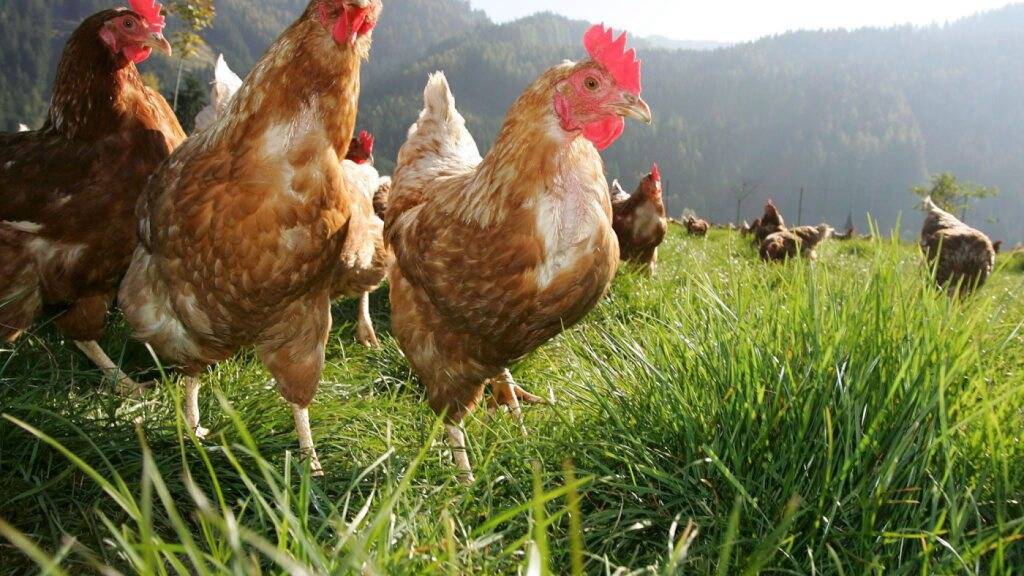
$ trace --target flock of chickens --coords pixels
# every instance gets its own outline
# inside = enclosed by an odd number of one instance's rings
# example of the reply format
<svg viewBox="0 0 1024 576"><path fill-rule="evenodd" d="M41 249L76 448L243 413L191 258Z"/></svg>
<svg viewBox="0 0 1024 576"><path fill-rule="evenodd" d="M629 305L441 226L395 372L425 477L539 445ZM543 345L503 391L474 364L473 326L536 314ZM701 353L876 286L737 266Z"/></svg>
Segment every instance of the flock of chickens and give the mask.
<svg viewBox="0 0 1024 576"><path fill-rule="evenodd" d="M369 313L369 293L389 277L393 335L426 388L428 404L443 416L461 480L472 481L462 422L490 389L490 405L506 407L521 422L520 402L541 402L514 382L508 367L584 317L605 296L622 259L653 269L668 226L657 165L629 195L615 182L611 194L599 154L623 133L626 117L651 124L651 112L641 95L641 65L626 39L599 25L588 30L583 40L589 60L559 64L542 74L514 103L489 154L481 156L442 73L431 75L424 91L424 107L400 151L393 177L381 177L373 167L373 137L365 132L355 135L361 63L370 55L372 32L382 12L382 0L313 0L242 81L219 60L210 107L198 116L196 133L187 138L164 98L143 84L136 66L156 50L170 54L160 5L153 0L130 0L131 7L106 10L87 18L71 36L60 61L48 118L40 130L0 135L0 338L12 342L44 313L55 314L57 328L129 392L137 387L98 346L109 307L116 302L136 336L184 375L186 423L201 437L198 375L245 347L254 347L292 409L301 448L314 473L322 473L310 430L309 412L323 369L334 298L360 297L357 339L366 346L378 344ZM992 242L934 207L925 228L928 257L939 259L940 282L984 281L992 267ZM750 231L766 260L814 256L815 246L833 232L828 226L789 229L771 203ZM706 235L709 223L690 218L684 223L691 234Z"/></svg>

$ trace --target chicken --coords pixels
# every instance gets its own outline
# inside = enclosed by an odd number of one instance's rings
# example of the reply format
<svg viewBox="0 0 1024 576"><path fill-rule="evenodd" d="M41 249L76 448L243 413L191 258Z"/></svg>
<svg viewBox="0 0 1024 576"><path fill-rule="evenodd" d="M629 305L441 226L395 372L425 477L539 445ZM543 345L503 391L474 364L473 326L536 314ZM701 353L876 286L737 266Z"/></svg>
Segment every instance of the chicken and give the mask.
<svg viewBox="0 0 1024 576"><path fill-rule="evenodd" d="M613 220L613 227L619 242L621 259L646 267L652 275L657 267L658 248L663 241L667 232L668 221L662 195L662 186L659 168L654 164L650 173L643 178L632 195L626 195L617 181L612 184L617 190L612 200Z"/></svg>
<svg viewBox="0 0 1024 576"><path fill-rule="evenodd" d="M380 0L313 0L296 22L290 26L262 57L224 113L211 127L186 141L152 178L139 205L140 243L120 292L120 304L135 336L151 345L160 357L180 368L185 375L185 415L188 426L202 436L198 403L199 373L244 347L253 346L291 407L302 450L315 474L323 474L311 435L308 409L318 387L331 320L330 296L339 285L365 282L364 289L380 281L383 269L373 278L366 278L375 247L371 232L371 202L348 185L340 167L355 129L361 61L368 57L372 34L382 8Z"/></svg>
<svg viewBox="0 0 1024 576"><path fill-rule="evenodd" d="M358 137L352 138L342 165L342 170L348 185L373 202L386 177L381 177L373 165L374 138L369 132L361 131ZM222 55L218 59L211 96L211 102L196 118L196 132L201 131L217 120L227 109L228 105L243 83L230 69ZM350 284L348 275L332 293L332 300L344 297L356 297L360 299L357 313L356 336L358 342L369 347L380 346L375 332L370 314L370 290L363 290L366 281L361 279ZM375 241L374 257L367 271L371 275L381 275L391 260L383 241L383 214L375 212L375 219L370 222L370 231ZM379 287L379 281L372 289Z"/></svg>
<svg viewBox="0 0 1024 576"><path fill-rule="evenodd" d="M689 235L697 237L703 237L707 236L711 225L705 220L692 217L685 217L683 223L686 228Z"/></svg>
<svg viewBox="0 0 1024 576"><path fill-rule="evenodd" d="M619 247L613 229L608 185L599 151L609 147L623 133L625 116L651 123L650 109L640 96L640 65L633 50L625 50L625 35L614 41L611 31L595 25L583 38L591 58L581 63L566 62L545 72L514 102L489 154L482 160L442 72L431 76L424 93L425 107L400 151L385 220L385 236L397 258L390 275L393 332L413 369L425 384L429 406L443 416L461 481L472 482L472 470L466 452L462 421L481 400L486 384L491 384L495 404L505 405L522 424L519 400L539 402L515 384L508 367L584 317L606 293L619 264Z"/></svg>
<svg viewBox="0 0 1024 576"><path fill-rule="evenodd" d="M847 228L845 232L833 232L832 236L835 240L844 241L854 240L858 237L855 228Z"/></svg>
<svg viewBox="0 0 1024 576"><path fill-rule="evenodd" d="M799 257L812 261L817 259L816 248L825 240L831 237L834 232L833 228L825 223L818 226L806 226L789 229L783 229L770 235L762 242L759 252L762 260L780 262Z"/></svg>
<svg viewBox="0 0 1024 576"><path fill-rule="evenodd" d="M759 254L762 260L769 262L784 262L788 260L797 258L801 254L802 242L800 237L786 229L768 235L759 247Z"/></svg>
<svg viewBox="0 0 1024 576"><path fill-rule="evenodd" d="M765 209L764 214L761 218L757 219L752 227L753 236L753 240L756 245L761 246L767 238L773 234L786 231L785 221L772 200L768 200Z"/></svg>
<svg viewBox="0 0 1024 576"><path fill-rule="evenodd" d="M137 388L96 343L104 331L107 313L136 246L134 208L149 176L186 137L164 97L144 85L136 66L147 59L154 49L169 54L172 49L162 33L164 19L153 0L132 0L132 9L107 9L85 19L71 35L61 57L46 122L41 130L0 135L0 340L13 341L43 313L59 313L54 323L100 369L115 379L125 392Z"/></svg>
<svg viewBox="0 0 1024 576"><path fill-rule="evenodd" d="M18 128L18 132L28 132L32 130L24 123L19 123Z"/></svg>
<svg viewBox="0 0 1024 576"><path fill-rule="evenodd" d="M999 241L993 242L993 248L996 254L999 254L1002 250L1003 241L1001 240Z"/></svg>
<svg viewBox="0 0 1024 576"><path fill-rule="evenodd" d="M803 226L789 230L801 240L800 249L801 257L813 261L817 259L816 249L824 241L832 237L835 231L830 225L823 223L816 226Z"/></svg>
<svg viewBox="0 0 1024 576"><path fill-rule="evenodd" d="M215 68L214 79L211 85L210 103L198 113L195 119L195 125L194 132L198 133L213 124L225 111L232 97L241 88L243 81L230 69L222 53L218 58Z"/></svg>
<svg viewBox="0 0 1024 576"><path fill-rule="evenodd" d="M924 206L927 212L922 231L920 243L929 263L935 268L936 280L939 286L947 290L949 294L965 296L977 288L983 286L994 269L996 254L991 241L985 234L968 226L949 213L941 209L929 197L924 200Z"/></svg>

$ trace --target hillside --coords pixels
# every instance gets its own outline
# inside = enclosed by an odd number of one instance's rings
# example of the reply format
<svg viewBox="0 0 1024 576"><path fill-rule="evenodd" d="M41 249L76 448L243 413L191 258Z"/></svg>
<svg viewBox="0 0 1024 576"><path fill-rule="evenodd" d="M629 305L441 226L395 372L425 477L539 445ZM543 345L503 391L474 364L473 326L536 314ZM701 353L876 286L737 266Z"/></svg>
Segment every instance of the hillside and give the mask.
<svg viewBox="0 0 1024 576"><path fill-rule="evenodd" d="M632 182L657 159L668 181L669 208L676 213L688 206L719 221L732 221L736 210L731 188L746 179L760 185L745 205L744 217L753 218L759 202L773 196L790 214L797 214L800 186L805 188L804 221L844 222L851 212L864 230L869 211L885 229L895 225L902 214L911 229L919 222L908 189L934 172L951 170L965 178L1000 187L1002 196L977 207L972 219L998 237L1024 241L1024 119L1024 5L968 19L946 27L795 33L715 51L641 50L645 65L645 95L656 114L653 130L630 125L624 138L605 154L609 173ZM437 68L446 70L460 107L482 146L490 144L510 103L541 70L568 57L582 57L578 39L586 24L543 14L497 27L482 29L438 47L386 79L364 88L363 123L378 131L384 157L393 157L419 104L418 96L427 73Z"/></svg>
<svg viewBox="0 0 1024 576"><path fill-rule="evenodd" d="M0 129L13 130L20 121L38 126L44 118L55 68L67 37L85 16L113 5L109 0L5 0L0 6L0 94ZM308 5L308 0L216 0L217 16L212 27L203 33L209 49L188 66L203 84L209 79L216 53L224 53L235 70L244 75L285 27ZM421 54L425 48L445 41L475 26L490 23L482 12L472 10L466 0L389 0L387 16L376 30L377 44L367 74L382 73ZM141 67L142 71L156 74L163 92L172 94L178 61L157 55ZM180 25L171 17L168 29L168 36Z"/></svg>
<svg viewBox="0 0 1024 576"><path fill-rule="evenodd" d="M631 183L656 159L666 176L670 211L678 213L688 206L717 221L734 220L737 206L731 190L745 180L757 184L756 192L743 204L742 217L753 218L761 201L772 196L789 214L797 214L801 186L804 190L803 222L844 222L850 213L864 230L868 212L886 229L902 220L907 231L920 222L908 190L935 172L951 170L964 179L1000 187L1002 196L976 206L969 220L1010 243L1024 240L1024 98L1024 5L1016 5L940 27L792 33L717 50L667 50L665 38L639 42L645 64L645 95L655 112L655 127L629 126L623 139L605 154L610 175ZM381 167L387 171L418 109L425 76L436 68L446 70L458 102L481 146L490 145L512 100L541 71L567 57L582 57L579 39L586 24L546 13L497 26L463 0L390 0L377 34L372 62L365 68L360 125L377 133ZM48 87L63 38L81 16L104 4L104 0L13 0L0 5L0 60L4 65L0 87L0 127L11 129L21 120L37 124L45 109ZM212 53L224 51L235 69L244 73L278 32L298 13L306 0L218 0L219 17L207 36ZM155 71L165 92L173 86L174 66L157 58L145 70ZM193 87L200 92L209 75L205 62L194 73ZM41 46L28 54L21 46Z"/></svg>

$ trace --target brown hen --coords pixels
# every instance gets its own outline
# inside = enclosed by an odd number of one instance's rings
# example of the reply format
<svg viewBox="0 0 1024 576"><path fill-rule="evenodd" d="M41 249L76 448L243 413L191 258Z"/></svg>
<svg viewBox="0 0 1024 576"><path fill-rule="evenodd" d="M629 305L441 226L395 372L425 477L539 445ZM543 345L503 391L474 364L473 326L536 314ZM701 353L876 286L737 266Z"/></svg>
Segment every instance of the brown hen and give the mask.
<svg viewBox="0 0 1024 576"><path fill-rule="evenodd" d="M994 269L996 253L991 241L984 233L968 226L951 214L941 209L928 196L923 203L927 212L922 231L920 241L929 263L934 266L937 284L948 291L950 295L958 295L965 296L984 285Z"/></svg>
<svg viewBox="0 0 1024 576"><path fill-rule="evenodd" d="M200 433L197 375L213 363L224 360L242 347L254 346L292 409L302 451L309 456L314 473L322 473L310 432L308 409L318 386L331 322L330 301L334 290L378 283L382 272L370 273L375 255L369 199L348 187L341 166L354 131L361 61L368 56L373 30L382 7L379 0L313 0L299 19L284 32L254 68L222 117L183 145L152 179L139 208L141 243L120 293L121 306L137 337L151 344L161 357L178 365L185 372L187 424Z"/></svg>
<svg viewBox="0 0 1024 576"><path fill-rule="evenodd" d="M650 122L650 110L640 97L640 66L623 39L613 43L611 31L594 26L584 38L592 59L581 63L565 63L545 72L514 103L490 153L482 160L441 72L432 76L425 90L425 107L400 152L387 212L385 234L397 257L390 273L393 331L415 372L425 384L429 406L446 417L448 436L462 481L473 481L461 422L480 400L488 382L498 403L508 406L520 421L519 399L539 400L516 386L507 368L585 316L606 293L619 263L619 246L614 234L608 186L598 149L610 146L624 130L624 115Z"/></svg>
<svg viewBox="0 0 1024 576"><path fill-rule="evenodd" d="M71 34L60 61L47 119L41 130L0 135L0 340L12 341L45 312L59 313L54 323L99 367L116 379L125 391L137 388L96 343L104 331L106 315L137 244L134 223L135 204L151 174L186 137L164 97L144 85L136 67L155 49L170 54L170 46L162 35L163 18L153 0L131 2L137 10L109 9L90 16Z"/></svg>
<svg viewBox="0 0 1024 576"><path fill-rule="evenodd" d="M659 170L655 163L650 172L642 179L632 195L625 195L620 186L612 200L613 220L613 227L619 242L621 259L645 267L649 273L653 274L657 268L658 248L664 240L669 225L662 195L662 184Z"/></svg>

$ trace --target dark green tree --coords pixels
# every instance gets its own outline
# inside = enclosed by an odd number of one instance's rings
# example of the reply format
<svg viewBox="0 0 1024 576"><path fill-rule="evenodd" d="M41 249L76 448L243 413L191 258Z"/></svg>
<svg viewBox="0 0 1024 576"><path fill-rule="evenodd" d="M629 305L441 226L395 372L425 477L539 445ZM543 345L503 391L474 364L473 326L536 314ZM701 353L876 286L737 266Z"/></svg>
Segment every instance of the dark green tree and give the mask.
<svg viewBox="0 0 1024 576"><path fill-rule="evenodd" d="M185 62L195 57L205 44L201 32L212 25L216 14L214 0L171 0L167 6L168 12L178 17L185 26L172 34L171 41L178 60L178 67L173 102L174 111L179 112L179 95Z"/></svg>
<svg viewBox="0 0 1024 576"><path fill-rule="evenodd" d="M972 202L982 199L996 197L999 193L999 189L992 187L985 187L969 182L960 181L956 176L948 172L944 172L932 176L930 185L924 186L917 186L912 189L913 193L921 198L930 197L941 209L964 218Z"/></svg>
<svg viewBox="0 0 1024 576"><path fill-rule="evenodd" d="M179 96L179 102L177 114L179 121L186 133L191 133L195 126L195 119L197 115L208 103L208 91L205 85L193 74L186 74L184 78L182 87Z"/></svg>

